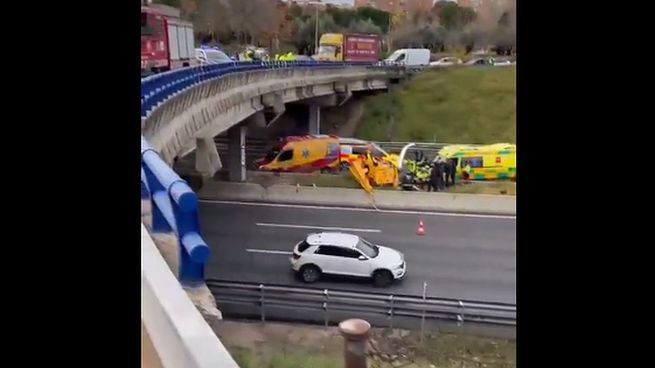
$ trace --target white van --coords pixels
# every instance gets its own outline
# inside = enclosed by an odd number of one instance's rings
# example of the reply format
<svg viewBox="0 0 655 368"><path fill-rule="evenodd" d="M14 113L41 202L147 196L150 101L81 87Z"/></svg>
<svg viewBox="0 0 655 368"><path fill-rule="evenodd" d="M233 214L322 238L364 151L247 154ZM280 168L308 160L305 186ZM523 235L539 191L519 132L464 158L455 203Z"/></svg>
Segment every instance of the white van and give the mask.
<svg viewBox="0 0 655 368"><path fill-rule="evenodd" d="M395 51L386 59L385 58L385 63L390 64L395 64L414 67L417 66L425 66L429 65L430 61L430 50L423 48L411 48L409 49L399 49Z"/></svg>

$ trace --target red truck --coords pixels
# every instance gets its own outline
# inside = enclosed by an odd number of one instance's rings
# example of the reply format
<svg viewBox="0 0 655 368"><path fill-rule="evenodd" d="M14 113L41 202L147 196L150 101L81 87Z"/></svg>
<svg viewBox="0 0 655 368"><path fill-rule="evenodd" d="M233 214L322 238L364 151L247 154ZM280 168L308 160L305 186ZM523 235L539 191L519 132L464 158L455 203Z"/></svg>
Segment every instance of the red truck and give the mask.
<svg viewBox="0 0 655 368"><path fill-rule="evenodd" d="M184 21L180 18L180 11L175 8L159 4L147 4L141 6L141 65L142 75L146 75L184 67L195 64L194 32L192 23Z"/></svg>
<svg viewBox="0 0 655 368"><path fill-rule="evenodd" d="M344 34L328 33L322 35L319 42L319 46L318 59L322 61L336 61L359 62L375 62L379 60L381 41L379 36L374 34Z"/></svg>

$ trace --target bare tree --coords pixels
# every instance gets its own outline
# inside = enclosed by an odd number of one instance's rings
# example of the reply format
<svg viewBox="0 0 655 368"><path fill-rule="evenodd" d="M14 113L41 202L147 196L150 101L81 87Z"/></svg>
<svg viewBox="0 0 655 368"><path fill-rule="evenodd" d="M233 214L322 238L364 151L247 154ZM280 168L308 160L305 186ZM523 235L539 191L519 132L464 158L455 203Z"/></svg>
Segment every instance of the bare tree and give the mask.
<svg viewBox="0 0 655 368"><path fill-rule="evenodd" d="M228 7L225 0L205 0L201 1L198 1L197 6L198 9L193 18L197 32L206 35L210 35L212 39L219 39L219 36L223 34L229 34L231 30L228 22L229 18Z"/></svg>
<svg viewBox="0 0 655 368"><path fill-rule="evenodd" d="M278 19L275 15L276 11L276 2L269 0L227 0L230 18L229 21L230 27L236 32L239 43L247 43L254 44L267 33L274 34L279 26Z"/></svg>

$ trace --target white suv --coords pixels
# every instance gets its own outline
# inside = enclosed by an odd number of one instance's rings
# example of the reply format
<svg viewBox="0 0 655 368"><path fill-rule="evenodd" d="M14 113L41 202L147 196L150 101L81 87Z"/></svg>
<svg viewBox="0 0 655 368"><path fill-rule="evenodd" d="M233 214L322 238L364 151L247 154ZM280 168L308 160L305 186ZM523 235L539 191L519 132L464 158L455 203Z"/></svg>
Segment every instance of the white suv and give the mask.
<svg viewBox="0 0 655 368"><path fill-rule="evenodd" d="M300 274L301 279L308 283L316 282L322 274L328 274L361 277L372 278L375 286L389 286L394 280L403 278L406 273L406 266L403 254L391 248L375 245L358 236L349 234L328 232L310 234L302 241L295 246L291 260L292 269Z"/></svg>

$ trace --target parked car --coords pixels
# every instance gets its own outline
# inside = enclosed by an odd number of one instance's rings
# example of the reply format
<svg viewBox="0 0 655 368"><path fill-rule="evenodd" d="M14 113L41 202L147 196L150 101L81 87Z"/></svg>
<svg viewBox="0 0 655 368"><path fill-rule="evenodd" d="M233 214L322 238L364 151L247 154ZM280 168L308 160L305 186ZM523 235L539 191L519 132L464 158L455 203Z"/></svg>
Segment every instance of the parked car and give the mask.
<svg viewBox="0 0 655 368"><path fill-rule="evenodd" d="M323 233L310 234L295 246L290 261L293 270L298 273L302 280L307 283L317 282L323 274L327 274L368 278L372 279L376 286L383 287L391 285L394 280L401 279L406 275L406 266L403 254L391 248L373 244L357 235L333 232L321 232Z"/></svg>
<svg viewBox="0 0 655 368"><path fill-rule="evenodd" d="M488 59L482 58L475 58L466 62L465 65L470 66L489 66L490 64Z"/></svg>
<svg viewBox="0 0 655 368"><path fill-rule="evenodd" d="M195 57L198 62L202 65L211 64L218 64L222 63L233 62L233 61L227 54L220 50L212 48L199 48L195 50Z"/></svg>
<svg viewBox="0 0 655 368"><path fill-rule="evenodd" d="M493 63L494 66L515 66L517 62L509 60L505 59L495 59Z"/></svg>
<svg viewBox="0 0 655 368"><path fill-rule="evenodd" d="M462 60L458 58L454 57L445 57L436 61L430 62L429 66L434 67L442 67L449 66L460 65L462 64Z"/></svg>

